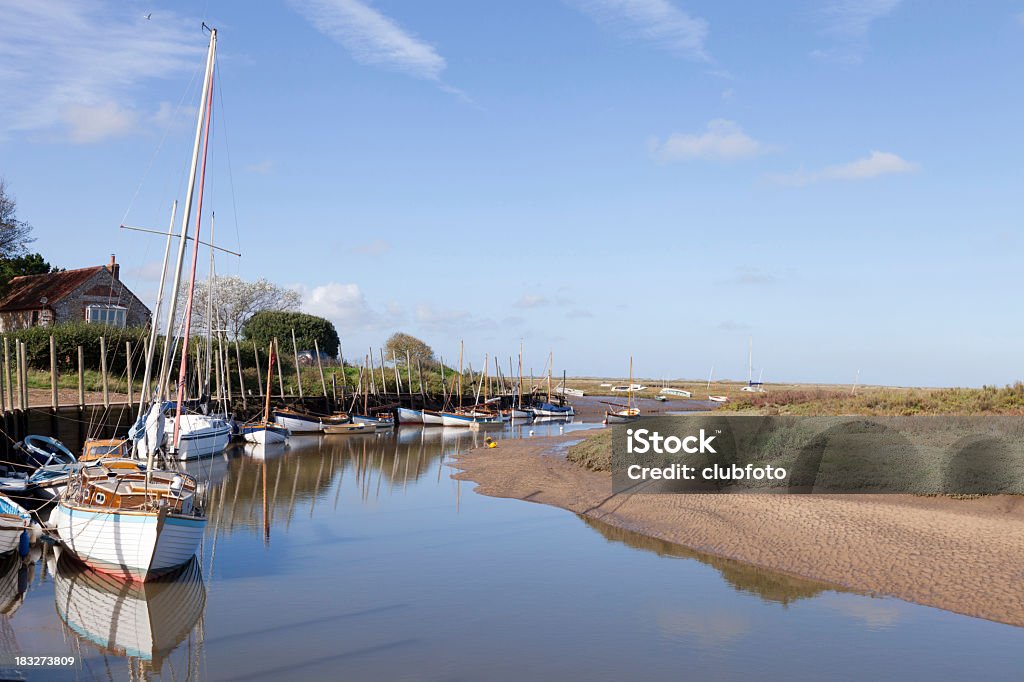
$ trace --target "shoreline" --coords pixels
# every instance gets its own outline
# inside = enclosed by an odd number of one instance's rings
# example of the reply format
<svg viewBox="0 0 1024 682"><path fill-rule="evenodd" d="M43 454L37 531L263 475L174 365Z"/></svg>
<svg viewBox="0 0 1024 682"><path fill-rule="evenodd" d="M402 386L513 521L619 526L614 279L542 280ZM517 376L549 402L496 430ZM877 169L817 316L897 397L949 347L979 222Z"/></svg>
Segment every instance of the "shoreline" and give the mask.
<svg viewBox="0 0 1024 682"><path fill-rule="evenodd" d="M1024 498L997 496L968 500L900 495L672 495L612 495L610 473L590 471L565 460L567 444L592 435L576 432L557 436L501 441L496 449L475 449L454 457L452 478L476 483L475 493L558 506L589 520L714 556L802 579L826 583L848 591L892 597L969 616L1024 627Z"/></svg>

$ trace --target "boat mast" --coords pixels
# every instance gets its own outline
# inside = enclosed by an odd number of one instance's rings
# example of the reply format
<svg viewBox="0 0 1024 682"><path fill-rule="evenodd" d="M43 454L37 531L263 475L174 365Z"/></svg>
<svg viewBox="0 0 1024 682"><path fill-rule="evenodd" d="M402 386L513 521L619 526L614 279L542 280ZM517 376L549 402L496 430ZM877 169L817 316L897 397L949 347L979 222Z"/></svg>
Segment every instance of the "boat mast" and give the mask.
<svg viewBox="0 0 1024 682"><path fill-rule="evenodd" d="M520 411L522 409L523 403L522 399L523 397L523 364L522 359L523 343L521 339L519 358L519 375L518 398Z"/></svg>
<svg viewBox="0 0 1024 682"><path fill-rule="evenodd" d="M549 370L547 380L547 401L550 406L551 402L551 383L553 360L553 351L549 351L549 364L548 366Z"/></svg>
<svg viewBox="0 0 1024 682"><path fill-rule="evenodd" d="M464 341L460 340L459 372L458 381L459 403L458 407L459 407L460 412L463 406L463 388L462 384L463 370L463 361Z"/></svg>
<svg viewBox="0 0 1024 682"><path fill-rule="evenodd" d="M632 399L633 377L633 358L634 357L630 356L629 375L629 380L627 400L627 413L630 408L632 408Z"/></svg>
<svg viewBox="0 0 1024 682"><path fill-rule="evenodd" d="M169 370L172 348L177 346L172 342L172 331L175 327L178 297L187 241L188 225L190 218L204 122L207 113L208 91L212 89L212 74L216 42L216 30L211 30L210 43L207 58L206 71L197 122L187 190L181 224L174 281L167 315L166 338L163 350L156 401L161 403L168 392Z"/></svg>
<svg viewBox="0 0 1024 682"><path fill-rule="evenodd" d="M182 334L182 354L179 369L174 429L172 442L175 448L178 447L180 435L180 421L186 389L188 362L188 348L195 283L200 243L199 239L207 157L212 109L212 81L216 44L216 29L210 29L211 35L204 89L204 95L206 99L202 157L194 236L195 240L188 293L186 303L184 324ZM190 190L194 189L195 175L190 180Z"/></svg>
<svg viewBox="0 0 1024 682"><path fill-rule="evenodd" d="M748 356L748 386L752 386L752 336L749 337Z"/></svg>
<svg viewBox="0 0 1024 682"><path fill-rule="evenodd" d="M151 327L146 352L146 361L142 389L142 398L139 405L139 417L141 417L150 398L150 385L152 377L152 366L155 355L156 345L159 334L159 318L164 292L169 257L177 206L177 199L172 202L172 209L161 273L161 278L155 304L150 323Z"/></svg>
<svg viewBox="0 0 1024 682"><path fill-rule="evenodd" d="M214 247L215 214L211 214L210 258L207 289L206 296L207 300L206 311L207 334L206 343L206 360L205 395L211 396L212 382L211 377L213 368L212 355L213 311L212 301L213 297L214 273L215 263L214 258L215 254Z"/></svg>
<svg viewBox="0 0 1024 682"><path fill-rule="evenodd" d="M269 386L272 380L273 365L275 360L273 344L271 341L269 352L267 385ZM271 393L268 389L265 401L264 426L270 423L270 413Z"/></svg>

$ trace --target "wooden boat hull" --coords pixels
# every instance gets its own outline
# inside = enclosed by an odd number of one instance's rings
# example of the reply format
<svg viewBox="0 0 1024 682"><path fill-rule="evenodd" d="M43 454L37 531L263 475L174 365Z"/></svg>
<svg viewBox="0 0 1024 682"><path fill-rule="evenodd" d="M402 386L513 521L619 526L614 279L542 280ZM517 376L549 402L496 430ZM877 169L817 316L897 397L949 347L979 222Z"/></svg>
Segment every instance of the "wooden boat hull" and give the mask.
<svg viewBox="0 0 1024 682"><path fill-rule="evenodd" d="M571 405L563 406L558 406L545 403L533 408L533 413L535 417L556 417L563 418L570 417L575 415L574 409Z"/></svg>
<svg viewBox="0 0 1024 682"><path fill-rule="evenodd" d="M423 411L419 410L404 408L397 408L398 423L403 424L424 424Z"/></svg>
<svg viewBox="0 0 1024 682"><path fill-rule="evenodd" d="M324 431L325 435L336 435L368 433L373 433L376 429L375 425L354 422L354 423L325 426Z"/></svg>
<svg viewBox="0 0 1024 682"><path fill-rule="evenodd" d="M243 437L247 442L266 445L286 442L289 435L289 429L275 424L257 424L253 425L242 425L242 431Z"/></svg>
<svg viewBox="0 0 1024 682"><path fill-rule="evenodd" d="M372 425L379 428L390 428L394 426L394 421L390 419L381 419L364 415L354 415L352 417L352 421L356 423L360 423Z"/></svg>
<svg viewBox="0 0 1024 682"><path fill-rule="evenodd" d="M192 561L158 580L145 583L126 583L106 574L94 571L63 556L58 561L53 577L56 610L60 618L83 640L120 655L160 662L186 638L202 615L207 599L199 562Z"/></svg>
<svg viewBox="0 0 1024 682"><path fill-rule="evenodd" d="M437 425L435 426L443 425L443 419L440 413L426 410L422 410L421 413L421 417L424 425Z"/></svg>
<svg viewBox="0 0 1024 682"><path fill-rule="evenodd" d="M639 409L631 409L616 411L606 411L605 419L609 423L626 423L636 421L640 415Z"/></svg>
<svg viewBox="0 0 1024 682"><path fill-rule="evenodd" d="M0 555L20 549L23 545L27 550L27 537L28 529L32 522L30 514L22 507L6 496L0 495Z"/></svg>
<svg viewBox="0 0 1024 682"><path fill-rule="evenodd" d="M72 506L62 500L57 503L50 517L50 523L55 527L64 547L84 563L96 570L130 580L144 581L168 572L186 563L196 554L206 526L206 517L145 511L115 510L103 510L94 507Z"/></svg>
<svg viewBox="0 0 1024 682"><path fill-rule="evenodd" d="M501 425L500 417L496 416L487 416L471 414L466 414L446 412L441 412L442 425L448 427L469 427L475 424L494 424Z"/></svg>
<svg viewBox="0 0 1024 682"><path fill-rule="evenodd" d="M318 433L323 431L323 424L320 418L309 415L302 415L294 413L284 413L275 411L273 414L274 422L278 425L286 429L289 433L295 434L300 433Z"/></svg>

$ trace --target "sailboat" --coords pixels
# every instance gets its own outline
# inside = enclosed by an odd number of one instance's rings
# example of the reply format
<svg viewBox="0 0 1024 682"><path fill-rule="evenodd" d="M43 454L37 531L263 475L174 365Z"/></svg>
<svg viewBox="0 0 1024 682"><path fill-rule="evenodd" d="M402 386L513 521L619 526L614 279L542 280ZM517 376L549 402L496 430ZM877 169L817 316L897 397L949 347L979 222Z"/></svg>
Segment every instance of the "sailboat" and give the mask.
<svg viewBox="0 0 1024 682"><path fill-rule="evenodd" d="M607 423L624 423L634 421L638 419L640 415L640 409L634 405L633 398L633 359L631 355L630 360L630 367L629 388L627 392L627 404L619 410L606 410L605 416Z"/></svg>
<svg viewBox="0 0 1024 682"><path fill-rule="evenodd" d="M33 520L28 511L5 495L0 495L0 555L17 550L22 550L27 553L29 542L28 532Z"/></svg>
<svg viewBox="0 0 1024 682"><path fill-rule="evenodd" d="M274 351L274 344L271 342L269 352L267 386L264 414L262 420L243 424L242 429L242 435L247 442L265 445L285 442L289 435L289 429L282 425L271 421L271 410L270 406L271 394L269 387L272 381L274 363L276 359Z"/></svg>
<svg viewBox="0 0 1024 682"><path fill-rule="evenodd" d="M186 473L154 470L155 452L165 445L164 422L166 384L171 343L165 343L156 397L147 410L140 406L139 422L132 428L137 454L146 454L147 464L119 459L101 459L84 467L71 478L49 517L65 548L96 570L143 581L168 572L190 560L196 553L208 521L197 499L197 480ZM178 454L209 453L225 449L231 428L221 420L206 418L182 421L189 329L199 242L199 227L202 204L202 180L193 237L196 243L182 339L183 358L179 376L174 431L170 445ZM201 145L205 151L209 139L217 31L211 28L178 252L178 260L169 313L168 334L172 330L194 192ZM144 390L148 390L150 368L147 362Z"/></svg>
<svg viewBox="0 0 1024 682"><path fill-rule="evenodd" d="M722 395L710 395L709 393L708 399L713 402L719 403L723 403L728 402L729 399L728 396ZM713 371L714 367L712 366L711 370L709 373L709 377L707 386L707 390L710 390L711 385L713 376Z"/></svg>
<svg viewBox="0 0 1024 682"><path fill-rule="evenodd" d="M545 417L568 418L575 414L573 407L562 399L559 405L554 404L552 400L552 380L553 352L549 352L549 356L547 384L547 396L545 401L533 407L533 412L535 417Z"/></svg>
<svg viewBox="0 0 1024 682"><path fill-rule="evenodd" d="M462 352L460 347L460 360L459 393L460 405L456 409L449 411L441 411L440 415L443 426L452 427L470 427L479 428L483 426L502 425L502 419L500 413L491 407L491 401L487 399L488 365L489 358L485 355L484 371L480 378L475 399L475 405L465 408L461 405L462 397L461 377L462 361ZM483 393L483 402L480 401L481 389Z"/></svg>
<svg viewBox="0 0 1024 682"><path fill-rule="evenodd" d="M740 391L744 392L761 393L765 392L762 379L763 375L763 368L757 382L753 382L752 377L752 337L750 337L748 355L748 385L740 388Z"/></svg>

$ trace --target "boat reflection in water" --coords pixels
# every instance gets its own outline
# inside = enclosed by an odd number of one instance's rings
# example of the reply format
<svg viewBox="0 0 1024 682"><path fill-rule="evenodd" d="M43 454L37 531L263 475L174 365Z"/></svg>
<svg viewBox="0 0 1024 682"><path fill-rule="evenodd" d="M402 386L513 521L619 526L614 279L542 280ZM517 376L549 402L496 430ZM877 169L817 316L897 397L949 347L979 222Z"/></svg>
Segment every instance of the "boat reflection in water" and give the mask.
<svg viewBox="0 0 1024 682"><path fill-rule="evenodd" d="M124 581L90 569L64 553L58 560L54 577L56 609L60 618L81 640L99 648L101 652L124 656L147 663L152 670L159 672L166 656L188 637L202 617L206 599L206 592L199 563L195 558L172 573L147 582Z"/></svg>

